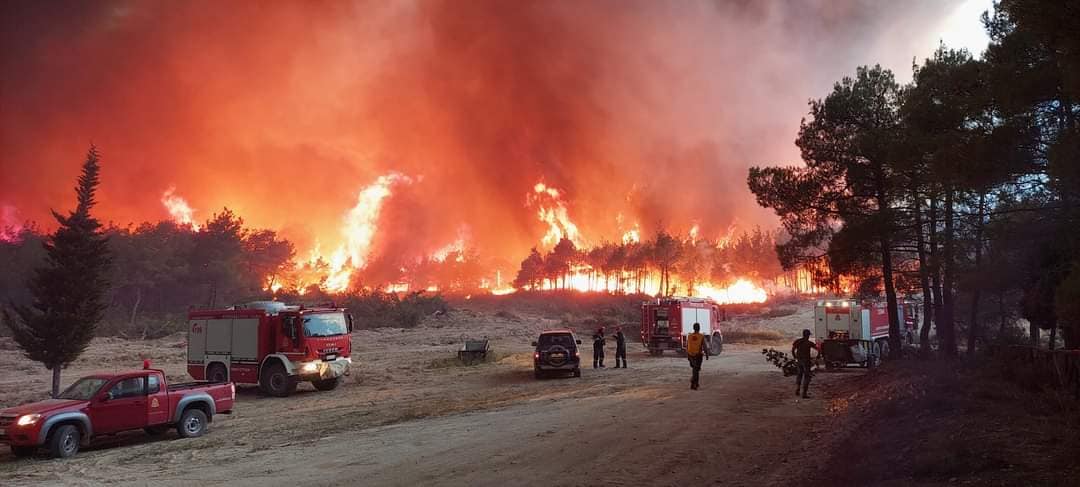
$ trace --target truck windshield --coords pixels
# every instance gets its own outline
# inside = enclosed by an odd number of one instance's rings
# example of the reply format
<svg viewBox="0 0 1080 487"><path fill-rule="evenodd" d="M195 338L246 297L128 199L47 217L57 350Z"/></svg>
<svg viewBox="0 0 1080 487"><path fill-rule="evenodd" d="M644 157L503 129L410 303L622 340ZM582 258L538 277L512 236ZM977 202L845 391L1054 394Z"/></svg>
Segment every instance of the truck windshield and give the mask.
<svg viewBox="0 0 1080 487"><path fill-rule="evenodd" d="M306 337L321 337L347 334L347 326L344 314L340 313L327 313L325 314L312 314L303 316L304 328L304 333Z"/></svg>
<svg viewBox="0 0 1080 487"><path fill-rule="evenodd" d="M70 386L57 397L61 399L86 400L90 400L107 381L107 379L95 378L83 378Z"/></svg>

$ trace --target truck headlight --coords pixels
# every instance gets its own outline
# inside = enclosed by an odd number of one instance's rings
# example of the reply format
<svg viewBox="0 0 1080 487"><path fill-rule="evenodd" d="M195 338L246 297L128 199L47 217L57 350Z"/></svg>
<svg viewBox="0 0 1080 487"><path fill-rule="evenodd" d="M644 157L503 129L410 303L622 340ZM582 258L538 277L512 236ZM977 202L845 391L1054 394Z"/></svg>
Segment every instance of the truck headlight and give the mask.
<svg viewBox="0 0 1080 487"><path fill-rule="evenodd" d="M17 424L19 426L25 426L34 424L38 422L42 418L42 414L30 414L19 417Z"/></svg>
<svg viewBox="0 0 1080 487"><path fill-rule="evenodd" d="M304 372L317 372L318 370L318 364L314 362L310 362L312 363L307 363L303 365L301 370Z"/></svg>

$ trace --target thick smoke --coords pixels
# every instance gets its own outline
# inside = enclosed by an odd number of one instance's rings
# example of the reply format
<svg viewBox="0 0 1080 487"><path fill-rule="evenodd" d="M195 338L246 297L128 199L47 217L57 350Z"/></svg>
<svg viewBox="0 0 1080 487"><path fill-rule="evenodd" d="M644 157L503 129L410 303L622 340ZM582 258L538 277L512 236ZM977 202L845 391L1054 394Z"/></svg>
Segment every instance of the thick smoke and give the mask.
<svg viewBox="0 0 1080 487"><path fill-rule="evenodd" d="M774 225L770 216L756 207L744 183L749 165L797 161L792 142L808 98L822 96L834 81L861 63L883 61L904 72L914 53L910 39L924 38L949 7L946 2L808 1L659 2L653 1L469 1L393 2L4 2L0 62L0 145L6 149L0 172L0 203L48 226L48 210L69 204L71 184L88 143L97 143L104 156L101 216L120 224L169 217L159 200L170 187L189 201L200 221L227 205L255 226L280 229L304 251L319 242L325 250L343 242L339 227L361 188L396 170L414 181L395 188L381 212L374 253L389 265L442 248L465 234L478 252L516 263L547 230L524 199L538 181L562 190L570 215L588 242L615 240L637 222L646 238L660 226L681 234L697 223L706 238L722 235L732 223Z"/></svg>

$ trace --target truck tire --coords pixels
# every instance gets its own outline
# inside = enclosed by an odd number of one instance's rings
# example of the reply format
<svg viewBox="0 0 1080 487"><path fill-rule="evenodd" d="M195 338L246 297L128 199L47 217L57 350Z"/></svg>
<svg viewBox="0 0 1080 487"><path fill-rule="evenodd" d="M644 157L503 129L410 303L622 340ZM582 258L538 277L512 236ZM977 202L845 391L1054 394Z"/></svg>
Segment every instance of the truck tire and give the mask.
<svg viewBox="0 0 1080 487"><path fill-rule="evenodd" d="M573 371L573 376L576 378L580 378L581 376L581 369L579 368L575 368Z"/></svg>
<svg viewBox="0 0 1080 487"><path fill-rule="evenodd" d="M79 449L81 438L81 432L77 426L70 424L65 424L57 427L50 433L48 444L48 448L52 457L57 458L68 458L76 454Z"/></svg>
<svg viewBox="0 0 1080 487"><path fill-rule="evenodd" d="M36 453L37 448L33 446L21 446L11 445L11 451L14 456L22 458L31 456Z"/></svg>
<svg viewBox="0 0 1080 487"><path fill-rule="evenodd" d="M340 376L335 378L312 381L312 385L319 391L330 391L336 389L340 385L341 381Z"/></svg>
<svg viewBox="0 0 1080 487"><path fill-rule="evenodd" d="M192 438L201 436L206 432L207 424L207 415L201 410L193 407L185 410L182 415L180 420L177 424L177 430L180 437L185 438Z"/></svg>
<svg viewBox="0 0 1080 487"><path fill-rule="evenodd" d="M227 381L227 372L223 364L215 363L210 366L207 370L206 376L206 380L212 383L222 383Z"/></svg>
<svg viewBox="0 0 1080 487"><path fill-rule="evenodd" d="M723 343L722 336L718 333L714 333L710 341L709 346L711 355L721 355L723 348Z"/></svg>
<svg viewBox="0 0 1080 487"><path fill-rule="evenodd" d="M542 380L544 376L542 371L538 369L534 369L534 378L537 380Z"/></svg>
<svg viewBox="0 0 1080 487"><path fill-rule="evenodd" d="M264 369L261 375L260 385L266 393L278 397L287 397L295 391L297 383L296 379L288 374L284 366L279 362L275 361Z"/></svg>

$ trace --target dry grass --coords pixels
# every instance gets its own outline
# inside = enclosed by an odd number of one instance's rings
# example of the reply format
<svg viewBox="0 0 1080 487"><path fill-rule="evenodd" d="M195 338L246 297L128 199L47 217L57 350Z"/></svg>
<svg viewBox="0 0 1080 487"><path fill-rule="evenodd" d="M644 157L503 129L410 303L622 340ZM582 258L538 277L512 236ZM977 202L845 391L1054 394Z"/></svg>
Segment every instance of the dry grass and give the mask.
<svg viewBox="0 0 1080 487"><path fill-rule="evenodd" d="M724 343L761 344L770 344L778 342L785 341L785 336L781 333L775 330L760 328L745 329L739 329L725 330L723 334Z"/></svg>

